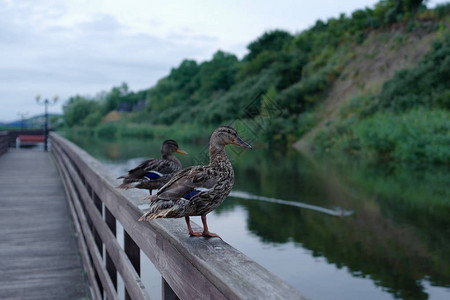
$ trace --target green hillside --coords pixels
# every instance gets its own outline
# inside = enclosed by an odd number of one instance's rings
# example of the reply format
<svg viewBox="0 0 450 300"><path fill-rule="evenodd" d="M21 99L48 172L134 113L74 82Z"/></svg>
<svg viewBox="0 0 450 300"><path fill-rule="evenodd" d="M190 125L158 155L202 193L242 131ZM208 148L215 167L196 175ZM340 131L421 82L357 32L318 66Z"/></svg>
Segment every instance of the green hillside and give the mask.
<svg viewBox="0 0 450 300"><path fill-rule="evenodd" d="M349 16L344 15L324 21L318 21L309 29L295 35L281 30L268 31L248 45L248 53L241 61L235 55L218 50L209 61L185 60L152 88L137 92L129 92L125 83L93 98L74 96L64 106L65 125L79 133L103 135L128 135L196 140L207 137L214 126L230 123L244 131L253 140L277 147L289 147L293 145L302 150L345 152L397 160L450 163L450 135L449 130L450 110L450 33L448 29L450 14L450 4L442 5L430 11L419 0L382 0L372 8L357 10ZM121 110L120 119L112 118L111 111Z"/></svg>

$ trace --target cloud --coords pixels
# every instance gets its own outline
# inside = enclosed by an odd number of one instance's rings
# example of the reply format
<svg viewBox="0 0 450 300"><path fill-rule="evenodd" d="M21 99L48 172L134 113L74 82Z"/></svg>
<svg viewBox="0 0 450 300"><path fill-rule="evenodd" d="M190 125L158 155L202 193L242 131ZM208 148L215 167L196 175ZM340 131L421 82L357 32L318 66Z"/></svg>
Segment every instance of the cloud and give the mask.
<svg viewBox="0 0 450 300"><path fill-rule="evenodd" d="M138 90L152 86L184 58L203 58L216 49L217 37L204 35L191 31L180 32L176 35L157 35L150 32L135 32L128 26L120 22L115 16L104 13L73 15L64 11L63 6L48 11L37 7L43 3L36 4L28 0L22 3L3 1L0 11L0 48L2 48L0 96L1 107L0 120L17 119L17 110L27 107L31 114L35 111L40 113L41 109L33 101L35 94L39 93L46 97L52 97L55 93L60 96L61 102L54 110L61 111L61 106L65 99L76 94L91 95L118 85L122 82L127 82L133 90ZM158 21L152 20L153 26L162 26Z"/></svg>
<svg viewBox="0 0 450 300"><path fill-rule="evenodd" d="M117 21L117 19L110 15L102 14L96 14L90 21L84 22L78 25L82 32L95 33L106 33L110 34L118 31L124 27L124 26Z"/></svg>

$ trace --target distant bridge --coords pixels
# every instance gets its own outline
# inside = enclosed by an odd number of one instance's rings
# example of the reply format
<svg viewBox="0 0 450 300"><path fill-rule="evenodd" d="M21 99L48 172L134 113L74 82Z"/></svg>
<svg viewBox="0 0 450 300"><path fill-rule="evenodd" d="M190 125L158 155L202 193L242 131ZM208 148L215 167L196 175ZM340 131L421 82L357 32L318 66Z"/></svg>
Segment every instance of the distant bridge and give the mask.
<svg viewBox="0 0 450 300"><path fill-rule="evenodd" d="M58 135L51 133L51 153L36 150L8 149L8 134L0 132L0 191L1 219L0 236L2 243L0 254L2 276L0 278L0 298L10 298L77 299L85 297L115 299L122 298L118 293L118 275L122 278L125 288L125 299L150 299L147 288L140 279L140 256L141 250L162 274L162 299L306 299L302 294L228 244L219 239L192 238L186 233L184 221L179 219L161 219L150 222L136 222L143 212L137 206L142 203L142 194L130 191L122 191L115 188L119 183L106 168L80 148ZM124 247L117 241L117 221L123 227Z"/></svg>

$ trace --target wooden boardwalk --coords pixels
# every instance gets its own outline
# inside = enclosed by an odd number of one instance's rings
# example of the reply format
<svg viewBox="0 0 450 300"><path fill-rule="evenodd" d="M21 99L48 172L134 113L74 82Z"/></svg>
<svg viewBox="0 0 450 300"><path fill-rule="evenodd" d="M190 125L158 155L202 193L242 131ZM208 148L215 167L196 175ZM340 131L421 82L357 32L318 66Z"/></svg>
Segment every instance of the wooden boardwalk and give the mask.
<svg viewBox="0 0 450 300"><path fill-rule="evenodd" d="M86 277L84 273L75 234L75 230L68 207L62 183L50 153L39 150L21 150L11 149L0 157L0 299L90 299L90 294Z"/></svg>

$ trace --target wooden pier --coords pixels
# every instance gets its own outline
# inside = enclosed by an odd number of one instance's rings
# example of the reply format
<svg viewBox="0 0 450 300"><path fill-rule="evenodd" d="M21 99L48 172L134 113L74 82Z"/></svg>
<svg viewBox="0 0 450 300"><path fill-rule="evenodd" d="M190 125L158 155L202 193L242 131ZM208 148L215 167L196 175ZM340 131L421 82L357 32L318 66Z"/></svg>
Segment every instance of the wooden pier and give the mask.
<svg viewBox="0 0 450 300"><path fill-rule="evenodd" d="M0 299L65 299L90 297L97 299L150 299L148 291L140 277L140 258L141 252L152 262L161 275L162 284L161 299L306 299L301 293L228 244L219 239L207 239L200 237L188 237L183 219L161 219L150 222L137 222L143 211L139 208L144 194L138 192L117 190L119 180L100 163L74 144L51 132L51 153L29 150L10 150L0 157L0 225ZM117 239L118 228L123 228L124 241L122 246ZM118 287L118 277L123 283L123 293ZM193 223L194 230L200 230L199 226ZM84 273L88 279L87 286Z"/></svg>
<svg viewBox="0 0 450 300"><path fill-rule="evenodd" d="M50 153L31 149L23 150L11 149L0 157L0 299L77 299L90 298L89 286L83 268L75 234L75 230L65 194L63 185Z"/></svg>

